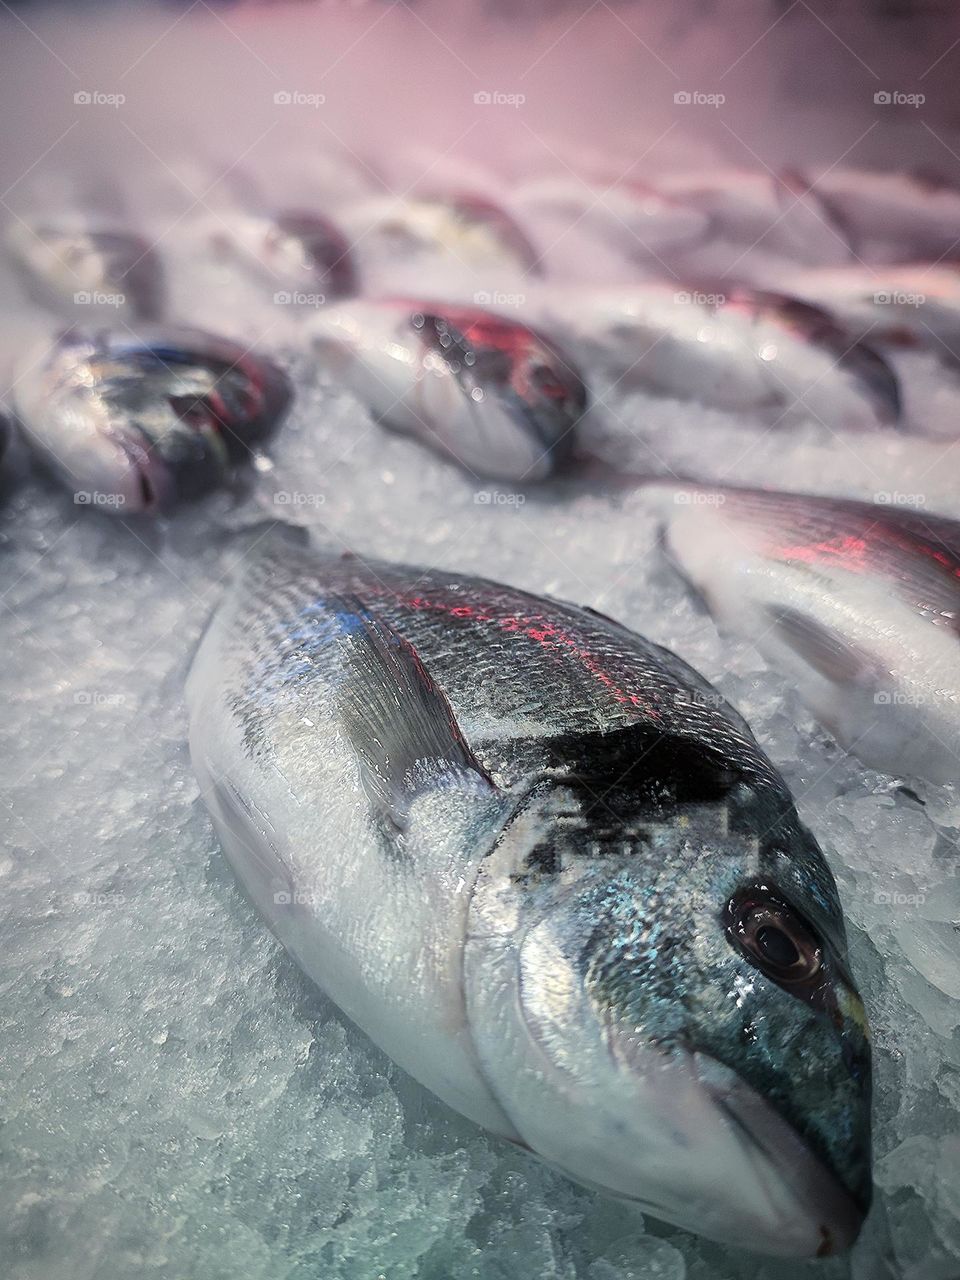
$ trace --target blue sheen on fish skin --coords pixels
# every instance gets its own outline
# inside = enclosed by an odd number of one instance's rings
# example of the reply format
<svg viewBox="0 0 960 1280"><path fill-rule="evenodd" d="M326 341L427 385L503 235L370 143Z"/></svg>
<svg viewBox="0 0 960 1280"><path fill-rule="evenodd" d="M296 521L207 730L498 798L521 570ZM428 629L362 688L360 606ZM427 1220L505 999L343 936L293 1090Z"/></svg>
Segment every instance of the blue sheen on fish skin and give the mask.
<svg viewBox="0 0 960 1280"><path fill-rule="evenodd" d="M790 860L797 871L789 890L780 889L778 831L770 832L759 846L750 837L718 841L715 820L706 811L654 838L603 884L585 893L574 913L589 933L576 962L602 1016L662 1046L705 1054L731 1068L768 1100L837 1171L865 1208L870 1202L869 1075L870 1051L862 1006L847 976L843 924L835 890L828 897L816 845ZM823 980L828 986L822 1006L779 985L733 949L724 934L723 906L730 898L760 881L808 907L812 898L824 904L816 929L824 951Z"/></svg>

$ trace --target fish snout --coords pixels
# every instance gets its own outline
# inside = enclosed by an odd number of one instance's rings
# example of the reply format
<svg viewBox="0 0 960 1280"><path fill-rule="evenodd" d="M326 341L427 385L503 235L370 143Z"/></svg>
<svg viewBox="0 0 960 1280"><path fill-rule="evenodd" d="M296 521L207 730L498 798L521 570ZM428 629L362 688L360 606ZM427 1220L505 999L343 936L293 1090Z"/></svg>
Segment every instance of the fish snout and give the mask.
<svg viewBox="0 0 960 1280"><path fill-rule="evenodd" d="M742 1218L737 1242L758 1252L781 1256L831 1256L844 1252L855 1243L869 1210L872 1196L869 1149L869 1121L866 1115L836 1125L838 1129L852 1129L854 1151L847 1150L843 1173L824 1151L818 1152L769 1101L731 1070L706 1054L694 1054L694 1068L719 1120L727 1127L732 1146L727 1172L733 1197L738 1198L735 1188L752 1189L744 1199L752 1202Z"/></svg>

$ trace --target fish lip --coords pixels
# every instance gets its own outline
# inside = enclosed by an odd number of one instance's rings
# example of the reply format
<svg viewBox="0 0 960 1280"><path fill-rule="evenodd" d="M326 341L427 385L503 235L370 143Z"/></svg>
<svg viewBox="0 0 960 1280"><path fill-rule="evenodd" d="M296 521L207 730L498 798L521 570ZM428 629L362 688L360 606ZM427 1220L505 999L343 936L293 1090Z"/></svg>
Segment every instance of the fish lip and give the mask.
<svg viewBox="0 0 960 1280"><path fill-rule="evenodd" d="M808 1252L819 1257L833 1256L852 1247L859 1235L869 1209L869 1188L861 1201L764 1097L740 1079L734 1071L707 1054L695 1053L691 1055L694 1071L708 1095L741 1137L771 1170L802 1212L812 1228L811 1237L818 1244Z"/></svg>

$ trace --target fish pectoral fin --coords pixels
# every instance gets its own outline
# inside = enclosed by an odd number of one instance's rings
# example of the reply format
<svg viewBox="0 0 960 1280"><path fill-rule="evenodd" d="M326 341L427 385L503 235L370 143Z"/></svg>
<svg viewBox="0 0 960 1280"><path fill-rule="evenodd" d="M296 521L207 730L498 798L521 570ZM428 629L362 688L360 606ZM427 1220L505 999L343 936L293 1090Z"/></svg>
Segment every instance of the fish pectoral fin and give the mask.
<svg viewBox="0 0 960 1280"><path fill-rule="evenodd" d="M861 685L868 683L875 675L875 665L867 655L855 649L823 625L799 611L785 607L771 606L766 611L779 638L817 673L834 682Z"/></svg>
<svg viewBox="0 0 960 1280"><path fill-rule="evenodd" d="M413 646L356 597L327 598L327 607L337 612L341 628L339 642L343 664L340 707L349 737L359 758L364 789L387 826L398 832L405 829L411 803L421 792L454 786L491 794L497 789L466 743L447 699L422 662Z"/></svg>

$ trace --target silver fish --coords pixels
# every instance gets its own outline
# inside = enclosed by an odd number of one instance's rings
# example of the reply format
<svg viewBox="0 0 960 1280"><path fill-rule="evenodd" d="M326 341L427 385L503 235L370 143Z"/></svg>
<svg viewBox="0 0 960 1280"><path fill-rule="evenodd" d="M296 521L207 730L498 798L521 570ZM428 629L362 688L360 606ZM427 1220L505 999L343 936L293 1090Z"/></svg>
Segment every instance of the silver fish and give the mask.
<svg viewBox="0 0 960 1280"><path fill-rule="evenodd" d="M933 260L956 255L960 249L960 190L937 177L901 172L870 172L834 167L808 182L810 187L844 233L854 252L861 258L898 262L929 258Z"/></svg>
<svg viewBox="0 0 960 1280"><path fill-rule="evenodd" d="M379 196L345 208L337 214L360 256L365 252L379 252L402 259L426 253L446 255L453 264L471 271L505 270L526 275L540 273L540 255L524 230L504 209L487 198L471 191L404 196Z"/></svg>
<svg viewBox="0 0 960 1280"><path fill-rule="evenodd" d="M320 312L312 330L315 346L328 370L339 376L386 426L413 436L477 476L521 482L543 479L566 457L572 445L574 428L586 408L586 390L580 377L565 354L534 330L480 309L419 301L388 300L347 304Z"/></svg>
<svg viewBox="0 0 960 1280"><path fill-rule="evenodd" d="M623 384L724 409L763 413L775 421L810 415L831 426L865 428L899 421L902 408L897 376L880 354L845 331L826 311L781 294L739 289L727 294L709 294L650 283L621 288L569 291L545 289L534 296L534 313L540 326L574 348L582 348L591 358L609 365Z"/></svg>
<svg viewBox="0 0 960 1280"><path fill-rule="evenodd" d="M744 636L793 681L804 701L839 742L870 766L896 776L918 776L937 782L957 782L960 768L960 523L893 504L900 496L889 493L887 503L866 503L786 493L666 484L666 546L668 552L705 601L722 629Z"/></svg>
<svg viewBox="0 0 960 1280"><path fill-rule="evenodd" d="M571 225L582 224L619 244L624 251L634 256L654 255L696 244L706 238L712 224L708 213L638 181L609 175L609 181L598 178L586 182L573 174L536 178L520 185L513 194L513 203L531 216L550 216Z"/></svg>
<svg viewBox="0 0 960 1280"><path fill-rule="evenodd" d="M231 218L225 231L220 227L215 234L215 242L221 251L232 252L258 268L275 290L319 294L325 299L337 299L357 292L357 283L350 246L339 228L324 215L302 210L286 210L269 217L242 216Z"/></svg>
<svg viewBox="0 0 960 1280"><path fill-rule="evenodd" d="M927 348L948 364L960 364L960 268L952 264L915 263L901 266L873 267L855 266L803 272L786 276L782 284L792 295L827 308L852 335L876 344L900 348Z"/></svg>
<svg viewBox="0 0 960 1280"><path fill-rule="evenodd" d="M697 673L671 654L595 612L465 576L284 549L248 566L215 615L196 655L187 686L192 761L227 857L262 914L303 969L399 1064L459 1112L581 1181L712 1238L778 1255L824 1255L851 1245L869 1202L869 1048L863 1009L847 970L843 922L832 877L812 836L801 826L783 782L740 718Z"/></svg>
<svg viewBox="0 0 960 1280"><path fill-rule="evenodd" d="M136 333L71 329L40 353L30 353L15 388L15 410L28 439L79 502L93 503L113 512L153 514L222 483L274 430L290 405L292 390L284 373L269 361L234 342L192 329L166 327Z"/></svg>
<svg viewBox="0 0 960 1280"><path fill-rule="evenodd" d="M157 252L146 239L125 229L72 226L68 223L17 220L6 230L6 248L25 278L31 294L46 305L84 315L92 311L143 320L156 320L162 311L164 296L164 273Z"/></svg>
<svg viewBox="0 0 960 1280"><path fill-rule="evenodd" d="M841 232L837 229L829 212L806 181L789 171L778 174L721 169L705 173L682 173L658 178L657 187L663 194L687 208L696 211L709 220L709 238L743 246L746 251L760 250L812 265L849 260L850 250Z"/></svg>

